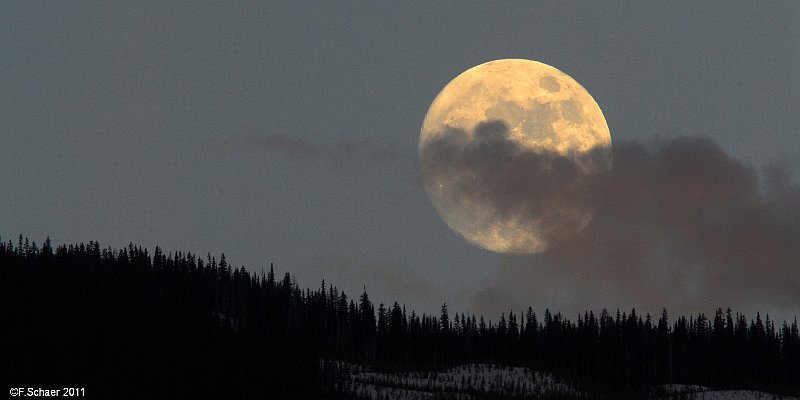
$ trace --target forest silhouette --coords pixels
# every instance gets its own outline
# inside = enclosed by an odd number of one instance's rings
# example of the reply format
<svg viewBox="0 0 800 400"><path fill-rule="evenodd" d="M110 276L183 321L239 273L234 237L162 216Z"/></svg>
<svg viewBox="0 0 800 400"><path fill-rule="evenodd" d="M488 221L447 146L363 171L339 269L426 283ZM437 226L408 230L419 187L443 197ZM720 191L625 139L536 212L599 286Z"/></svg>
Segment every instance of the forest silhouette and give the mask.
<svg viewBox="0 0 800 400"><path fill-rule="evenodd" d="M437 315L419 314L398 304L374 304L365 290L354 298L324 282L316 289L301 289L288 272L279 278L271 265L268 272L255 273L230 265L225 258L173 252L130 245L123 249L101 248L97 241L53 247L49 237L40 247L21 236L16 241L0 241L0 284L2 288L2 361L7 383L22 387L85 387L87 396L110 398L216 397L221 398L351 398L339 389L337 373L324 360L370 365L381 371L437 370L474 362L520 366L551 373L591 398L637 398L647 395L653 387L669 383L694 384L714 388L759 390L788 395L800 395L800 337L797 320L779 323L759 314L750 319L729 309L718 309L713 316L694 315L671 318L665 309L658 317L633 311L588 311L573 318L548 310L539 316L532 309L512 310L493 319L450 311L445 304Z"/></svg>

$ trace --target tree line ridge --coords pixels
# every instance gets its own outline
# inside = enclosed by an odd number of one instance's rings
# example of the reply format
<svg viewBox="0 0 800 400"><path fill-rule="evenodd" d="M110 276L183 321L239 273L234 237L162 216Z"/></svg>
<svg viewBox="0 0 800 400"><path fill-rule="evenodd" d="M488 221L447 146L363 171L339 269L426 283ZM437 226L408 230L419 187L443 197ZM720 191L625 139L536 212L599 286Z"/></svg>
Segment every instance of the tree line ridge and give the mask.
<svg viewBox="0 0 800 400"><path fill-rule="evenodd" d="M54 247L49 238L40 246L20 236L17 243L0 241L0 271L4 309L3 339L8 355L3 362L13 381L34 383L85 384L88 390L124 398L121 386L136 398L136 381L162 387L171 395L211 394L245 398L263 395L338 398L335 375L318 367L320 358L369 365L381 370L440 370L463 364L478 363L523 366L550 373L586 393L599 398L646 394L653 386L672 383L693 384L715 388L760 390L793 395L800 394L800 338L797 321L778 323L759 313L751 319L721 307L710 317L701 314L671 318L665 309L658 317L632 311L587 311L573 319L548 309L540 317L529 307L525 310L512 310L493 320L451 311L445 304L437 315L419 314L398 304L376 306L365 290L355 298L324 282L316 289L301 289L288 272L279 278L272 267L256 274L229 264L223 254L219 259L180 251L167 253L157 246L151 254L148 249L131 244L121 249L103 248L95 241Z"/></svg>

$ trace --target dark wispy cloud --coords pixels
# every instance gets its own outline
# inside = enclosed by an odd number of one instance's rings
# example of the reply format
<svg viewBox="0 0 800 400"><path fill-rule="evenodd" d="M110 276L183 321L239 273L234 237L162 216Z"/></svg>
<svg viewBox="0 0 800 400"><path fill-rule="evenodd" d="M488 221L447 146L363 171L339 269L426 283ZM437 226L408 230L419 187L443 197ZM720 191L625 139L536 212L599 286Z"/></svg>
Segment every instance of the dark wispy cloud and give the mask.
<svg viewBox="0 0 800 400"><path fill-rule="evenodd" d="M730 307L747 311L762 310L786 317L800 313L800 187L784 166L776 164L759 171L733 158L709 139L681 137L645 145L637 142L616 142L614 148L614 167L606 174L595 177L596 184L586 186L584 194L597 203L597 210L593 220L581 233L541 254L529 256L504 256L496 277L473 299L476 308L497 313L504 308L529 304L569 311L607 307L638 308L654 313L664 307L677 312L708 312L719 307Z"/></svg>
<svg viewBox="0 0 800 400"><path fill-rule="evenodd" d="M207 154L269 153L285 157L293 160L330 162L336 164L356 164L364 162L385 163L408 162L413 159L413 154L408 154L386 145L381 144L367 137L355 138L341 138L335 141L314 141L301 137L277 134L251 135L215 135L211 137L202 144L202 150Z"/></svg>
<svg viewBox="0 0 800 400"><path fill-rule="evenodd" d="M392 299L399 299L418 298L430 299L435 292L434 288L421 276L403 262L367 260L353 257L323 258L317 262L320 275L325 276L331 276L336 285L339 279L340 289L348 288L348 296L358 296L365 287L372 296L375 291L383 293L385 298L377 301L388 301ZM439 300L435 298L431 300Z"/></svg>
<svg viewBox="0 0 800 400"><path fill-rule="evenodd" d="M436 134L422 146L420 153L422 175L426 190L436 206L456 228L468 232L478 232L492 229L492 226L524 223L520 230L509 236L536 236L535 241L555 243L577 232L588 221L595 206L595 175L608 170L611 164L610 147L598 146L586 152L576 151L561 154L553 151L529 149L511 138L508 127L501 121L494 120L478 124L471 135L461 130L454 129ZM524 252L532 243L511 244L511 252Z"/></svg>

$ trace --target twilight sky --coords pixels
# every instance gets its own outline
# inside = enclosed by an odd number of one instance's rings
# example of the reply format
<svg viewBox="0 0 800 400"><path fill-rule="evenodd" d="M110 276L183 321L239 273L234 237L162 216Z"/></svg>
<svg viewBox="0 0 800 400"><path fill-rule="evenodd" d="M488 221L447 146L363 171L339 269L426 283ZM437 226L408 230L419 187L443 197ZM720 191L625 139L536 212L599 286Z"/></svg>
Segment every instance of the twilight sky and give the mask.
<svg viewBox="0 0 800 400"><path fill-rule="evenodd" d="M800 2L665 2L661 4L574 2L532 3L397 2L291 2L218 6L210 3L65 3L24 1L0 3L0 235L5 241L21 233L39 242L49 235L56 243L95 240L114 247L134 244L225 255L230 262L258 271L274 262L278 271L292 271L301 286L316 287L323 278L356 296L365 285L374 299L434 313L444 301L454 310L493 314L528 305L565 311L636 306L652 313L665 306L676 312L711 312L717 307L768 311L781 317L800 314L800 81ZM590 92L604 112L615 146L615 172L596 194L607 206L574 242L532 257L502 256L473 246L450 230L436 213L421 188L417 150L421 122L433 98L452 78L470 67L497 58L524 58L544 62L569 74Z"/></svg>

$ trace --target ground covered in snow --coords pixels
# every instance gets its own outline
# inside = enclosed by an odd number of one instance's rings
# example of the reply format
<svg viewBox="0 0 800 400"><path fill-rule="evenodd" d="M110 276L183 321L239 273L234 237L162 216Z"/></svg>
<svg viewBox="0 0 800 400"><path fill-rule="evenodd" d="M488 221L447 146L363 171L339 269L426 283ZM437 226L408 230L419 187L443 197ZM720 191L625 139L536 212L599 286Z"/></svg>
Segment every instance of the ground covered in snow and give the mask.
<svg viewBox="0 0 800 400"><path fill-rule="evenodd" d="M442 399L465 400L498 399L587 399L591 397L556 379L553 375L532 370L528 368L504 366L489 364L467 364L441 371L415 372L380 372L363 365L332 361L321 361L321 365L335 373L337 391L345 396L358 399L427 400ZM745 390L712 390L704 386L674 384L660 386L653 389L647 399L656 400L800 400L800 398L775 395L768 393Z"/></svg>
<svg viewBox="0 0 800 400"><path fill-rule="evenodd" d="M665 395L655 395L650 398L662 400L799 400L797 397L783 396L762 392L746 390L711 390L705 387L696 385L683 385L676 384L672 385L664 385L656 389L658 393L662 393Z"/></svg>
<svg viewBox="0 0 800 400"><path fill-rule="evenodd" d="M400 399L404 400L429 399L457 399L462 400L492 398L581 398L580 393L564 383L557 382L552 375L533 371L527 368L502 366L487 364L468 364L436 372L375 372L367 367L353 364L338 363L336 367L340 371L339 391L361 399Z"/></svg>

